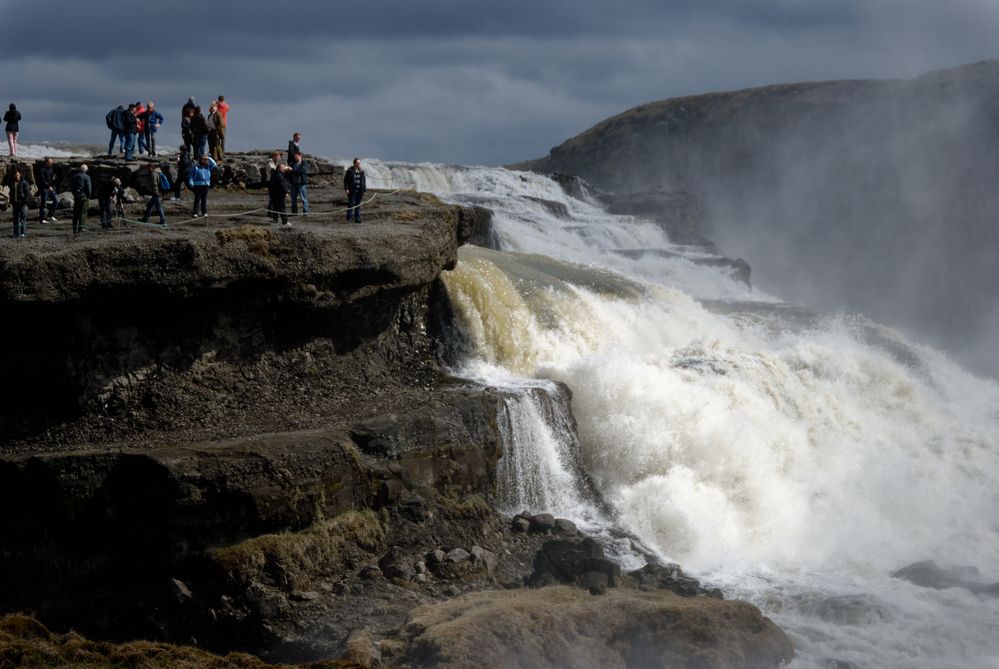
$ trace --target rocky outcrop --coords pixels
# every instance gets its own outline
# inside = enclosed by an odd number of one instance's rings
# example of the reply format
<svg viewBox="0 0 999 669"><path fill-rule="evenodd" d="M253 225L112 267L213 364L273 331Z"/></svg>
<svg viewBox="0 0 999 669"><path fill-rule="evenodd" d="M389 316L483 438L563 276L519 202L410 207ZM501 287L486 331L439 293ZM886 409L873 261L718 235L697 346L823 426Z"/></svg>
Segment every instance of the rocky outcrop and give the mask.
<svg viewBox="0 0 999 669"><path fill-rule="evenodd" d="M999 596L999 583L988 583L981 580L981 575L978 569L974 567L956 567L942 568L931 560L924 560L907 566L892 573L892 577L906 580L920 587L936 589L961 588L977 594Z"/></svg>
<svg viewBox="0 0 999 669"><path fill-rule="evenodd" d="M552 667L571 669L646 667L760 668L781 666L794 656L789 639L771 622L749 604L706 598L683 598L670 592L614 589L597 598L580 589L563 586L532 590L475 593L441 604L416 609L402 628L398 640L382 642L383 658L403 664L436 669L502 669Z"/></svg>
<svg viewBox="0 0 999 669"><path fill-rule="evenodd" d="M672 243L709 247L713 249L713 244L702 237L702 212L697 197L687 192L654 191L650 192L605 196L609 211L616 214L626 214L651 219L663 228Z"/></svg>
<svg viewBox="0 0 999 669"><path fill-rule="evenodd" d="M994 187L999 169L999 61L986 61L905 80L836 81L789 84L674 98L642 105L605 120L552 149L547 157L517 165L521 169L579 175L599 188L617 192L684 191L696 196L704 208L704 234L728 253L738 252L757 267L755 282L789 300L829 309L848 307L878 320L922 333L926 340L942 343L980 369L999 374L999 363L993 353L999 306L992 287L999 284L999 267L991 252L999 246L999 191Z"/></svg>

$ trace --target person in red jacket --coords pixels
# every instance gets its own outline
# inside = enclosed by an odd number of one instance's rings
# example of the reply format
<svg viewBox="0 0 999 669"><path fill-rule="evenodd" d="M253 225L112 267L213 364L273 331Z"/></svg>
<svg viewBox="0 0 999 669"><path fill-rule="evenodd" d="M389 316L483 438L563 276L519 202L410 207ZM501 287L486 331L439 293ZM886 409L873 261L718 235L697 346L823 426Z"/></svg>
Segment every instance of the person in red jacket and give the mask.
<svg viewBox="0 0 999 669"><path fill-rule="evenodd" d="M135 112L137 123L137 138L138 152L140 155L148 150L145 134L146 118L146 106L140 101L135 102Z"/></svg>
<svg viewBox="0 0 999 669"><path fill-rule="evenodd" d="M219 141L219 147L223 155L225 152L225 139L227 127L227 117L230 107L225 101L224 95L219 95L216 102L218 113L221 119L221 123L217 129Z"/></svg>

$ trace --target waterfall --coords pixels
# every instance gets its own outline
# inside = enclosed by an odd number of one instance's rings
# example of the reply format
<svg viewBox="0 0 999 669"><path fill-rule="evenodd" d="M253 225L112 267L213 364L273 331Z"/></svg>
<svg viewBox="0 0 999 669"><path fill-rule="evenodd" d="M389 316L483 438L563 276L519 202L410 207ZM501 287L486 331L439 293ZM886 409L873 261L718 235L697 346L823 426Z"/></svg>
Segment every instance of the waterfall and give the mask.
<svg viewBox="0 0 999 669"><path fill-rule="evenodd" d="M673 245L652 221L606 214L597 204L571 197L547 177L482 167L384 164L369 167L372 178L387 186L415 185L450 201L491 207L504 252L462 247L457 268L444 278L472 352L460 373L486 382L522 389L506 406L512 445L502 465L504 499L511 510L549 508L569 516L595 514L587 484L611 512L604 515L666 559L676 561L736 596L756 603L791 635L800 655L794 666L820 666L831 657L863 666L964 667L999 666L995 621L999 620L999 600L959 589L931 590L889 577L892 570L929 557L942 564L979 567L982 581L999 582L999 385L964 371L944 355L855 314L819 314L751 291L722 268L698 262L708 251ZM567 422L533 403L531 392L547 379L563 383L572 391L571 414L578 426L578 444Z"/></svg>

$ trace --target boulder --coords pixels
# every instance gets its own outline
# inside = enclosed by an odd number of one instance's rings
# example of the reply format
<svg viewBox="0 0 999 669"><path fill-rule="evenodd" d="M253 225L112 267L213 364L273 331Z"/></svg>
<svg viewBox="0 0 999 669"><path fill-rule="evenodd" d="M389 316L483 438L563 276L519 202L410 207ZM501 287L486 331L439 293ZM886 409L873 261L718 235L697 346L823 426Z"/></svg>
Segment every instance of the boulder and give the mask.
<svg viewBox="0 0 999 669"><path fill-rule="evenodd" d="M515 532L525 533L529 531L530 527L530 522L528 519L518 516L512 520L511 529Z"/></svg>
<svg viewBox="0 0 999 669"><path fill-rule="evenodd" d="M576 525L572 521L565 519L555 519L554 532L567 536L575 536L578 532Z"/></svg>
<svg viewBox="0 0 999 669"><path fill-rule="evenodd" d="M193 594L187 585L182 581L178 579L171 579L168 584L172 595L179 604L186 604L193 601Z"/></svg>
<svg viewBox="0 0 999 669"><path fill-rule="evenodd" d="M477 568L485 571L490 578L494 576L498 564L498 560L496 554L479 546L473 546L470 552L473 564Z"/></svg>
<svg viewBox="0 0 999 669"><path fill-rule="evenodd" d="M414 576L415 572L412 562L404 555L398 547L394 546L379 560L378 566L386 578L407 581L411 580Z"/></svg>
<svg viewBox="0 0 999 669"><path fill-rule="evenodd" d="M528 584L534 587L542 587L553 582L584 585L588 574L594 572L605 575L608 587L618 587L621 583L621 571L618 563L604 557L602 547L591 539L586 539L580 542L565 540L546 541L537 553L533 564L534 570L527 580Z"/></svg>
<svg viewBox="0 0 999 669"><path fill-rule="evenodd" d="M704 589L698 580L684 573L680 566L672 563L663 565L649 563L640 569L627 573L641 589L661 589L668 590L682 596L690 597L700 595L708 595L721 599L722 595L718 589Z"/></svg>
<svg viewBox="0 0 999 669"><path fill-rule="evenodd" d="M451 550L446 555L445 561L450 563L457 564L468 561L471 557L470 553L459 547Z"/></svg>
<svg viewBox="0 0 999 669"><path fill-rule="evenodd" d="M535 533L548 532L555 528L555 519L553 515L546 513L541 513L530 518L530 531Z"/></svg>
<svg viewBox="0 0 999 669"><path fill-rule="evenodd" d="M57 194L57 209L72 209L74 204L74 199L72 193L68 192L63 192Z"/></svg>
<svg viewBox="0 0 999 669"><path fill-rule="evenodd" d="M702 598L686 599L661 590L614 589L597 598L578 588L556 587L539 590L482 591L413 610L398 634L398 643L383 646L383 663L432 669L495 669L499 667L558 667L562 669L591 669L595 667L697 667L701 669L743 669L776 668L793 659L793 645L784 633L750 604Z"/></svg>
<svg viewBox="0 0 999 669"><path fill-rule="evenodd" d="M999 595L999 582L990 584L980 580L980 573L976 567L956 567L942 568L930 559L911 564L892 573L893 577L903 579L921 587L937 589L962 588L976 594L991 595Z"/></svg>

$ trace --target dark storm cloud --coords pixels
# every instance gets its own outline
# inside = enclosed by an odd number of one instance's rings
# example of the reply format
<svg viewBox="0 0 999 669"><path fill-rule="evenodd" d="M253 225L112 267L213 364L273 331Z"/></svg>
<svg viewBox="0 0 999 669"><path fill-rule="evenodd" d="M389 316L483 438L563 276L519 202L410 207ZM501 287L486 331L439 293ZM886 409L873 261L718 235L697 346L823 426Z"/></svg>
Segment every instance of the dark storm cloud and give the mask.
<svg viewBox="0 0 999 669"><path fill-rule="evenodd" d="M784 81L846 77L901 76L996 55L991 44L999 25L997 3L963 0L932 6L900 0L683 0L678 2L561 0L479 3L451 1L346 3L310 0L287 4L249 0L239 3L176 2L165 4L39 0L28 5L0 0L0 15L16 22L18 30L6 30L2 50L5 67L0 92L18 103L25 115L22 139L96 142L104 137L103 114L115 103L153 98L168 116L168 143L174 143L179 105L191 94L202 103L222 92L234 104L231 135L237 148L281 146L294 128L304 132L309 150L343 157L356 154L413 160L500 163L536 156L600 119L639 103L671 96Z"/></svg>

